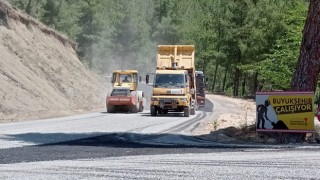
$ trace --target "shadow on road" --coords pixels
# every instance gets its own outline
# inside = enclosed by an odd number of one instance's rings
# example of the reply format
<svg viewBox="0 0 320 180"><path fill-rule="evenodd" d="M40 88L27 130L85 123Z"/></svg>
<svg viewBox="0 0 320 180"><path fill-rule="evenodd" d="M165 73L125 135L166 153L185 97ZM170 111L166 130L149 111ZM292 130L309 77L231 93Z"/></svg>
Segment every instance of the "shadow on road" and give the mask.
<svg viewBox="0 0 320 180"><path fill-rule="evenodd" d="M30 146L19 147L6 149L0 149L0 164L6 164L26 162L62 160L89 159L94 159L112 157L144 155L171 154L196 153L209 153L228 149L230 151L236 150L228 146L209 146L201 145L201 141L199 136L190 136L171 134L148 134L126 133L115 133L103 134L99 133L81 134L74 134L52 133L45 134L35 133L28 133L26 134L20 134L9 136L1 139L16 141L22 141L36 143L42 143L42 139L61 139L80 138L82 139L73 140L62 142ZM85 136L95 136L91 137L83 138Z"/></svg>
<svg viewBox="0 0 320 180"><path fill-rule="evenodd" d="M105 145L109 146L115 144L115 142L124 143L125 145L134 140L134 142L139 142L139 140L152 139L157 139L161 137L166 137L166 139L171 141L168 143L183 145L183 141L178 143L178 140L185 139L190 139L191 136L187 136L175 134L143 134L129 133L131 132L125 133L115 133L92 132L88 133L76 133L72 134L58 133L35 133L15 134L11 134L0 136L0 140L11 141L23 142L35 144L44 144L49 142L64 142L60 144L70 145L74 144L81 145L89 145L87 146L94 145L101 146ZM150 116L150 118L162 117L163 116L183 116L183 114L175 113L171 113L164 115L160 115L155 117L151 117L148 111L143 111L145 112L139 113L142 116ZM201 111L208 112L212 112L213 103L207 100L206 108ZM199 139L202 136L194 136L193 138ZM196 116L192 119L198 118L200 117ZM62 141L68 141L67 143ZM165 143L166 141L161 140ZM105 111L101 113L106 113ZM76 139L81 139L77 141ZM76 141L70 141L74 140ZM174 141L177 140L177 142Z"/></svg>
<svg viewBox="0 0 320 180"><path fill-rule="evenodd" d="M5 137L1 137L0 140L22 142L30 143L35 144L41 144L37 146L39 146L67 145L68 146L93 146L116 147L139 147L137 148L146 147L186 147L201 146L201 142L205 141L200 139L204 136L189 136L177 134L169 134L165 133L161 134L143 134L127 132L113 133L108 133L95 132L91 133L68 134L60 133L32 133L9 135L5 135ZM53 143L48 143L48 141L51 142Z"/></svg>
<svg viewBox="0 0 320 180"><path fill-rule="evenodd" d="M38 161L51 160L89 158L112 157L119 156L140 155L153 154L176 153L189 153L196 152L196 149L206 149L205 152L213 152L209 149L223 148L227 148L222 145L207 145L212 142L204 140L205 135L199 136L190 136L178 134L165 133L157 134L144 134L129 132L108 133L98 132L91 132L89 133L39 133L9 134L0 136L0 140L18 142L22 142L26 144L38 144L40 145L18 147L5 149L0 149L0 164L8 163ZM201 111L212 112L213 104L207 100L206 108ZM149 111L144 111L140 116L150 116ZM177 114L170 114L168 116L172 116Z"/></svg>

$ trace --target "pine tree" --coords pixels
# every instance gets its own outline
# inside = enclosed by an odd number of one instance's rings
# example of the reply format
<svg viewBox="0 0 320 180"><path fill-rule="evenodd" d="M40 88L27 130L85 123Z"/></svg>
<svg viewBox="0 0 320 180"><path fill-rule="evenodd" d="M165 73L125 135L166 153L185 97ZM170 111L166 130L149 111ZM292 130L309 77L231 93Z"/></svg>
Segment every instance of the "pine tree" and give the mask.
<svg viewBox="0 0 320 180"><path fill-rule="evenodd" d="M93 47L94 45L97 41L99 33L101 30L96 20L95 15L96 12L95 9L98 1L94 1L86 0L84 4L81 8L81 13L78 22L80 28L80 32L76 35L78 46L78 53L82 59L83 61L87 62L87 63L90 69L92 67L93 57L94 56L93 51Z"/></svg>
<svg viewBox="0 0 320 180"><path fill-rule="evenodd" d="M319 56L320 52L320 38L319 33L320 35L320 30L318 27L320 23L320 1L316 0L311 0L310 2L308 14L305 24L303 32L303 37L301 46L300 50L300 54L294 75L293 75L291 87L293 91L315 91L318 78L320 70L320 60Z"/></svg>

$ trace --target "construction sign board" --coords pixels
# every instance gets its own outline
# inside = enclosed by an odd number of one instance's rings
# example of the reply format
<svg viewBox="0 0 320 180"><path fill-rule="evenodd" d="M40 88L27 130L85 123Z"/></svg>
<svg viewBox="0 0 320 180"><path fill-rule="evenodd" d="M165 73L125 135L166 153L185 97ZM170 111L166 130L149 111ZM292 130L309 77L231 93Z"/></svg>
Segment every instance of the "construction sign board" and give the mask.
<svg viewBox="0 0 320 180"><path fill-rule="evenodd" d="M257 110L256 115L256 129L259 133L259 131L292 132L303 133L314 132L314 93L312 92L288 92L276 91L274 92L256 92L256 106Z"/></svg>

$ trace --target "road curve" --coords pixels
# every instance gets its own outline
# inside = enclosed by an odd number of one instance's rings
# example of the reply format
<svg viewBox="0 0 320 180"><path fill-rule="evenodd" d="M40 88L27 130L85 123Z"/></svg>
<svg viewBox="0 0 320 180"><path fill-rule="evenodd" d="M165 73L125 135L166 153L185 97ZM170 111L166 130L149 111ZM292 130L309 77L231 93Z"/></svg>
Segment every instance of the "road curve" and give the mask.
<svg viewBox="0 0 320 180"><path fill-rule="evenodd" d="M207 101L207 108L202 111L197 111L196 115L187 118L174 114L163 116L151 117L148 110L137 114L129 114L125 113L113 114L102 112L59 118L14 123L0 124L0 179L317 179L320 175L318 168L320 164L319 146L310 146L306 147L301 145L273 146L260 145L254 146L240 146L221 144L198 139L193 133L203 121L208 120L223 110L224 102L215 102L214 109L211 101Z"/></svg>
<svg viewBox="0 0 320 180"><path fill-rule="evenodd" d="M173 135L171 136L180 135L188 136L192 135L192 131L198 126L200 121L211 113L206 111L199 111L194 115L187 118L182 116L182 114L171 114L164 116L151 117L148 109L140 113L135 114L121 113L112 114L104 112L99 112L87 114L66 117L40 120L29 121L12 123L0 124L0 149L36 145L47 144L68 141L106 135L116 133L127 134L127 137L134 141L135 137L139 137L138 140L141 141L141 135L144 135L145 139L157 138L159 134Z"/></svg>

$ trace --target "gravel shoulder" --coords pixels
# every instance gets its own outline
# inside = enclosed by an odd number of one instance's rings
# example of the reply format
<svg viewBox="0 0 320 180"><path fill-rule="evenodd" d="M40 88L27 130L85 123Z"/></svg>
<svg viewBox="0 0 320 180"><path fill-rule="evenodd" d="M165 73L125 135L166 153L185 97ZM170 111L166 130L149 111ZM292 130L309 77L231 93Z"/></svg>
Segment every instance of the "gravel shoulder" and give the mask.
<svg viewBox="0 0 320 180"><path fill-rule="evenodd" d="M208 104L208 99L213 105L213 111L210 116L203 121L198 128L194 133L199 134L204 134L232 127L238 128L242 128L247 126L254 125L255 121L255 102L252 100L239 99L221 95L207 94L206 96Z"/></svg>

